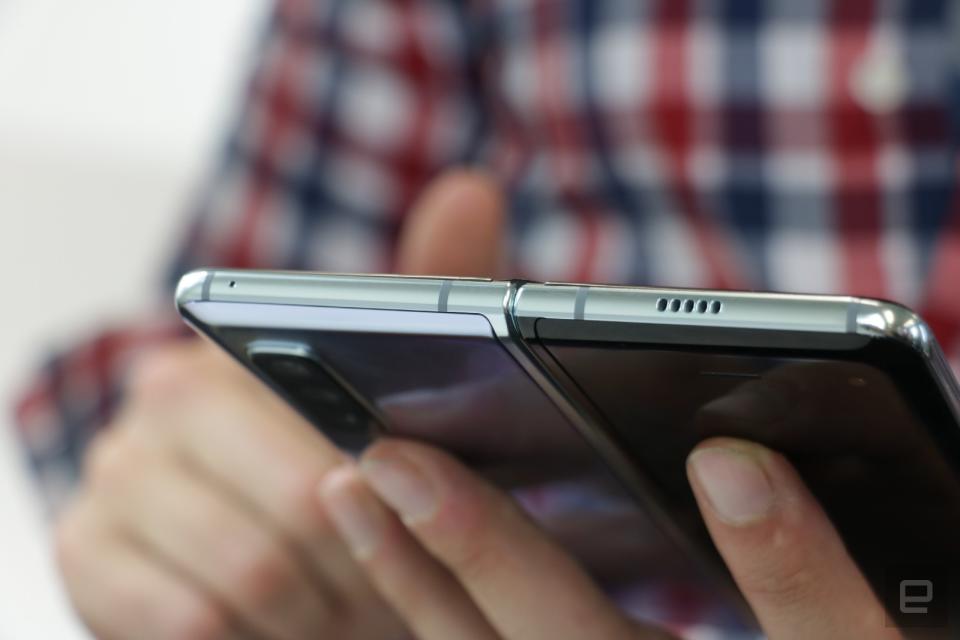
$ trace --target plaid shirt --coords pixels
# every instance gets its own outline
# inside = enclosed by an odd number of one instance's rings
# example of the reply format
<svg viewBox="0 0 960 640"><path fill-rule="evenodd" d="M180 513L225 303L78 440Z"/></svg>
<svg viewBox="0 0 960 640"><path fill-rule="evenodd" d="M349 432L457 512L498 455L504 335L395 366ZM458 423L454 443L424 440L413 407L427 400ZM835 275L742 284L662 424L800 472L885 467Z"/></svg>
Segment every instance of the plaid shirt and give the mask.
<svg viewBox="0 0 960 640"><path fill-rule="evenodd" d="M950 354L960 352L960 159L960 2L945 0L318 0L280 1L265 36L246 102L170 273L170 284L188 268L209 265L342 271L389 271L403 216L427 181L450 165L481 165L499 177L509 192L514 274L539 279L856 294L894 299L921 310ZM124 370L137 349L185 333L167 308L146 325L115 329L51 360L18 406L19 423L41 482L53 497L75 480L78 454L118 401ZM701 609L674 616L695 623Z"/></svg>

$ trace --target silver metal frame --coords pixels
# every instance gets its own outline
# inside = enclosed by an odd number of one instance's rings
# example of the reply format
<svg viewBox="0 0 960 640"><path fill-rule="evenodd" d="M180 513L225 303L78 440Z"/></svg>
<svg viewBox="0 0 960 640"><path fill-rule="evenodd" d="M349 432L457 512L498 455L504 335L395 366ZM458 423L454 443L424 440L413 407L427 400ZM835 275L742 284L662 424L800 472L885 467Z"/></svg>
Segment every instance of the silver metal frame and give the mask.
<svg viewBox="0 0 960 640"><path fill-rule="evenodd" d="M438 312L478 313L482 315L503 312L503 301L512 283L478 278L445 278L410 276L331 274L297 272L212 269L192 271L181 278L176 295L177 304L182 307L192 302L204 301L257 303Z"/></svg>
<svg viewBox="0 0 960 640"><path fill-rule="evenodd" d="M450 278L383 275L362 275L217 269L193 271L182 277L175 296L179 306L198 301L239 302L481 314L489 319L498 338L511 338L504 312L517 318L547 318L696 326L716 328L745 328L855 334L899 339L925 355L931 355L937 346L926 323L910 309L891 302L842 296L785 294L545 283L522 283L475 278ZM721 306L720 313L657 309L661 300L717 301Z"/></svg>
<svg viewBox="0 0 960 640"><path fill-rule="evenodd" d="M904 340L923 353L929 353L932 337L924 322L909 309L893 303L844 296L810 295L608 286L547 283L524 285L512 311L518 317L605 321L696 326L715 328L736 328L861 334L872 336L883 335ZM700 301L719 304L719 312L697 311ZM680 310L660 309L661 301L681 301ZM693 310L684 310L686 301L692 302Z"/></svg>

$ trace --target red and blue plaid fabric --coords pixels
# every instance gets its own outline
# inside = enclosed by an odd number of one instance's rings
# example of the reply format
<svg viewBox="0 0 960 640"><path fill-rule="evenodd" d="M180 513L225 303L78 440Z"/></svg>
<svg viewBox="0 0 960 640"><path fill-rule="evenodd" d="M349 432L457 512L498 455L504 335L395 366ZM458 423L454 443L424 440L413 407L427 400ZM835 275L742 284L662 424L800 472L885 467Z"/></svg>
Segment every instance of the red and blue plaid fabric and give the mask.
<svg viewBox="0 0 960 640"><path fill-rule="evenodd" d="M448 166L482 165L501 179L509 194L515 276L544 279L856 294L891 298L921 310L951 355L960 352L960 5L943 0L291 0L279 2L265 36L249 95L169 275L202 265L353 271L388 271L404 214L427 181ZM164 316L146 328L114 330L50 361L17 410L38 477L53 496L75 479L78 453L117 403L127 362L144 345L182 333L175 318Z"/></svg>

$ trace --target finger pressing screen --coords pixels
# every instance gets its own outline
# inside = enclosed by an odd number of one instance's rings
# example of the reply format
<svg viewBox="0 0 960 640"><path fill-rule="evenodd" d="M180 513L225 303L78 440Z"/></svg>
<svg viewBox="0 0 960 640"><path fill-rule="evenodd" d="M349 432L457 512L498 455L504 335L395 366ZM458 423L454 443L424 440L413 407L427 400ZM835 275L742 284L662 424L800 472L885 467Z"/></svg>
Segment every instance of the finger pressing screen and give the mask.
<svg viewBox="0 0 960 640"><path fill-rule="evenodd" d="M700 444L688 458L688 475L699 506L714 541L766 633L772 638L866 639L900 638L898 630L886 626L884 609L854 563L833 526L790 464L780 455L756 444L728 438L715 438Z"/></svg>
<svg viewBox="0 0 960 640"><path fill-rule="evenodd" d="M370 448L361 461L361 470L370 487L387 503L425 550L451 573L501 637L512 640L558 640L591 637L615 639L620 638L663 637L661 632L643 630L625 616L568 555L562 551L505 495L446 454L426 445L394 440L382 440Z"/></svg>

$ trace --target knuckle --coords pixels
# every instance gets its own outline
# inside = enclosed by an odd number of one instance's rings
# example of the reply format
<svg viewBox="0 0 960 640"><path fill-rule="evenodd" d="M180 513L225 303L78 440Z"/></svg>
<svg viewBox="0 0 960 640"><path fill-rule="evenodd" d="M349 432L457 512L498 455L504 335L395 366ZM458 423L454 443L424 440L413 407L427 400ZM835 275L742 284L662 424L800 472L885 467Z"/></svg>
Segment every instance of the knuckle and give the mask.
<svg viewBox="0 0 960 640"><path fill-rule="evenodd" d="M752 568L742 572L739 578L741 589L752 596L760 598L774 606L788 608L808 601L813 597L819 586L816 572L801 554L781 553L772 555L763 562L755 564Z"/></svg>
<svg viewBox="0 0 960 640"><path fill-rule="evenodd" d="M132 363L127 378L127 387L134 399L142 401L164 401L173 396L179 396L199 388L206 388L209 384L229 375L232 370L239 368L227 357L212 346L200 341L171 344L149 351L141 355Z"/></svg>
<svg viewBox="0 0 960 640"><path fill-rule="evenodd" d="M232 563L231 572L231 583L238 603L245 608L249 608L254 611L268 609L292 592L297 582L296 570L279 543L271 541L248 542Z"/></svg>
<svg viewBox="0 0 960 640"><path fill-rule="evenodd" d="M142 470L143 459L139 447L133 446L131 440L123 430L115 426L99 434L90 445L84 458L83 467L83 473L86 480L93 486L109 487L114 486Z"/></svg>
<svg viewBox="0 0 960 640"><path fill-rule="evenodd" d="M132 366L128 380L129 389L134 396L140 398L162 398L167 396L173 389L180 388L185 377L189 377L193 368L190 364L190 357L180 349L170 348L152 351L139 358Z"/></svg>
<svg viewBox="0 0 960 640"><path fill-rule="evenodd" d="M489 536L482 535L467 536L456 543L456 547L453 553L455 567L455 571L466 583L481 582L484 576L489 575L495 568L503 563L505 557L496 546L490 543Z"/></svg>
<svg viewBox="0 0 960 640"><path fill-rule="evenodd" d="M110 602L117 614L115 620L157 610L157 601L165 599L162 594L139 583L125 581L117 574L109 572L93 582L89 579L91 569L100 559L110 555L105 546L112 544L97 533L96 515L88 496L81 495L70 503L55 523L53 540L55 561L63 576L67 594L81 619L92 624L93 609L99 609L92 602ZM186 593L174 592L175 598L166 597L162 616L158 621L164 629L163 636L175 640L218 640L229 637L230 620L227 614L216 602L205 597L202 593L190 591Z"/></svg>
<svg viewBox="0 0 960 640"><path fill-rule="evenodd" d="M409 621L422 620L428 620L436 615L437 602L436 593L428 589L397 589L392 594L394 611L402 612L402 617Z"/></svg>
<svg viewBox="0 0 960 640"><path fill-rule="evenodd" d="M201 400L208 403L215 398L237 398L259 388L259 384L236 363L210 345L199 344L173 345L144 354L132 364L126 379L128 406L134 412L149 412L174 406L185 401Z"/></svg>
<svg viewBox="0 0 960 640"><path fill-rule="evenodd" d="M470 533L466 535L453 535L448 538L449 548L448 552L457 574L467 582L478 580L504 562L506 556L498 543L497 532L505 518L515 518L512 506L505 501L474 500L461 502L453 515L456 522L455 529Z"/></svg>
<svg viewBox="0 0 960 640"><path fill-rule="evenodd" d="M172 640L219 640L229 636L229 622L223 610L211 601L199 597L195 597L185 601L170 609L167 614L168 636Z"/></svg>

